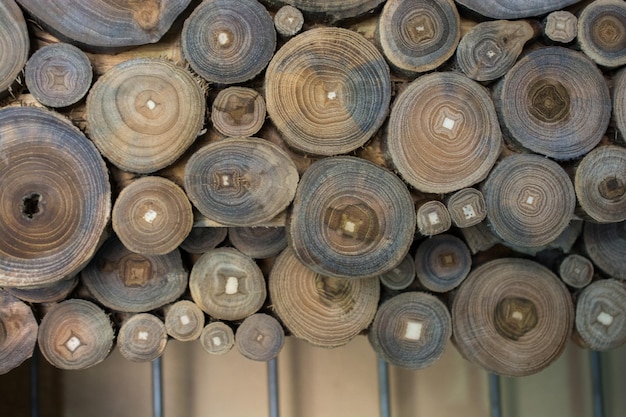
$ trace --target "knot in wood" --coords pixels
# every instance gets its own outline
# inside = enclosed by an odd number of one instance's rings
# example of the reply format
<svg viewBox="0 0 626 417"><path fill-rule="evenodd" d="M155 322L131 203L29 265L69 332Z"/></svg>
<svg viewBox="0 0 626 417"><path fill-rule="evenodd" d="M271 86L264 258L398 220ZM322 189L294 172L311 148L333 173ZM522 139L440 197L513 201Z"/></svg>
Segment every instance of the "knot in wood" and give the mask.
<svg viewBox="0 0 626 417"><path fill-rule="evenodd" d="M36 193L33 193L23 198L22 205L22 214L31 220L35 216L41 212L41 208L40 203L42 198L40 194Z"/></svg>
<svg viewBox="0 0 626 417"><path fill-rule="evenodd" d="M615 177L609 177L603 179L598 185L598 190L600 194L604 199L616 201L620 199L626 192L626 186L621 178Z"/></svg>
<svg viewBox="0 0 626 417"><path fill-rule="evenodd" d="M418 15L410 17L407 23L406 27L410 38L416 45L420 46L431 42L437 36L436 25L431 16L424 14L418 14Z"/></svg>
<svg viewBox="0 0 626 417"><path fill-rule="evenodd" d="M566 119L569 114L570 106L570 96L566 88L560 82L553 80L542 79L535 82L529 89L529 96L530 110L531 114L542 121L549 123L556 122Z"/></svg>
<svg viewBox="0 0 626 417"><path fill-rule="evenodd" d="M160 21L160 0L130 0L129 5L133 10L132 14L133 18L142 29L148 32L153 31L157 29Z"/></svg>
<svg viewBox="0 0 626 417"><path fill-rule="evenodd" d="M508 339L516 341L523 336L536 327L538 320L537 311L533 302L525 298L519 297L506 297L499 302L496 307L494 313L494 321L497 332Z"/></svg>
<svg viewBox="0 0 626 417"><path fill-rule="evenodd" d="M477 63L484 67L491 68L496 67L499 63L500 60L503 55L503 49L499 43L493 39L485 38L478 42L475 48L475 59Z"/></svg>
<svg viewBox="0 0 626 417"><path fill-rule="evenodd" d="M616 17L618 16L612 16L607 14L607 15L600 17L595 23L592 30L600 43L605 47L616 50L626 48L626 30L625 23Z"/></svg>

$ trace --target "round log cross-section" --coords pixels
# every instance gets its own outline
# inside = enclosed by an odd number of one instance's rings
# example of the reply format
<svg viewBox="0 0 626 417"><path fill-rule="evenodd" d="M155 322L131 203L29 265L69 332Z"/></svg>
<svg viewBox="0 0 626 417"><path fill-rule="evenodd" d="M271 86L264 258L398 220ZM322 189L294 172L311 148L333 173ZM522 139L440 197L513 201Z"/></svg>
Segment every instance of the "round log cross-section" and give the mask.
<svg viewBox="0 0 626 417"><path fill-rule="evenodd" d="M587 5L580 14L578 18L578 42L582 51L599 65L610 68L615 68L626 64L626 4L621 0L596 0Z"/></svg>
<svg viewBox="0 0 626 417"><path fill-rule="evenodd" d="M3 57L0 61L0 98L9 92L13 84L19 75L27 61L30 45L28 31L24 17L20 9L13 0L3 1L0 5L0 47Z"/></svg>
<svg viewBox="0 0 626 417"><path fill-rule="evenodd" d="M260 361L268 361L278 356L284 344L285 335L281 324L273 317L269 315L261 313L257 313L246 318L239 326L235 334L235 341L238 351L245 357L251 360Z"/></svg>
<svg viewBox="0 0 626 417"><path fill-rule="evenodd" d="M123 357L131 361L138 362L149 362L161 356L165 349L168 341L166 329L163 321L154 315L146 313L140 313L133 316L123 323L119 330L116 343Z"/></svg>
<svg viewBox="0 0 626 417"><path fill-rule="evenodd" d="M24 361L32 356L35 346L37 338L38 325L31 309L27 304L0 288L0 375L5 374L17 367Z"/></svg>

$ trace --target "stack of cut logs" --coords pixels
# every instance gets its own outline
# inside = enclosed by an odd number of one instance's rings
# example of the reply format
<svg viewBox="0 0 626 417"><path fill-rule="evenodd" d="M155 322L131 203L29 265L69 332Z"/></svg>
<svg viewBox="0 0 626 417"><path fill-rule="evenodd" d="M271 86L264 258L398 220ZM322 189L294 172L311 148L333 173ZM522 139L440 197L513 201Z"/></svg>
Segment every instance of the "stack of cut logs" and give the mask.
<svg viewBox="0 0 626 417"><path fill-rule="evenodd" d="M151 361L163 353L168 340L197 341L211 354L224 354L234 347L248 359L266 361L278 356L286 334L325 348L339 347L365 332L378 356L395 365L418 370L437 362L452 339L461 356L495 373L517 377L536 373L555 361L571 338L587 349L608 350L626 343L626 67L626 3L621 0L203 0L58 1L0 0L0 373L7 373L33 354L36 344L50 364L63 369L83 369L103 361L115 344L129 361Z"/></svg>

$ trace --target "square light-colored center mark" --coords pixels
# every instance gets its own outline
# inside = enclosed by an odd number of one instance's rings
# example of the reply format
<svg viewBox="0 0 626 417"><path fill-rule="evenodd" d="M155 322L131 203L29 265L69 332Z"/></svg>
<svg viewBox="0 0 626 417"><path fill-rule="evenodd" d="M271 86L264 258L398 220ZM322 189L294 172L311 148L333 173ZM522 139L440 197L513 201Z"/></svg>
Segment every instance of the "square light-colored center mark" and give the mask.
<svg viewBox="0 0 626 417"><path fill-rule="evenodd" d="M607 327L611 325L614 319L614 317L610 314L603 311L602 311L598 314L597 319L597 321L603 325Z"/></svg>
<svg viewBox="0 0 626 417"><path fill-rule="evenodd" d="M232 295L237 293L239 289L239 281L237 277L231 276L227 278L225 286L225 293L228 295Z"/></svg>
<svg viewBox="0 0 626 417"><path fill-rule="evenodd" d="M180 316L180 321L183 326L185 326L191 323L191 321L188 315L185 314L185 315Z"/></svg>
<svg viewBox="0 0 626 417"><path fill-rule="evenodd" d="M446 129L451 130L453 129L456 122L452 119L447 117L445 117L442 126Z"/></svg>
<svg viewBox="0 0 626 417"><path fill-rule="evenodd" d="M431 225L436 225L440 223L440 219L438 214L435 212L431 212L429 213L428 214L428 219Z"/></svg>
<svg viewBox="0 0 626 417"><path fill-rule="evenodd" d="M404 338L408 340L420 340L423 326L422 322L414 321L410 321L409 319L406 323Z"/></svg>
<svg viewBox="0 0 626 417"><path fill-rule="evenodd" d="M470 219L476 217L476 213L474 207L470 204L469 204L462 207L463 214L465 218L466 219Z"/></svg>
<svg viewBox="0 0 626 417"><path fill-rule="evenodd" d="M74 353L82 344L79 338L73 335L66 341L65 346L71 353Z"/></svg>

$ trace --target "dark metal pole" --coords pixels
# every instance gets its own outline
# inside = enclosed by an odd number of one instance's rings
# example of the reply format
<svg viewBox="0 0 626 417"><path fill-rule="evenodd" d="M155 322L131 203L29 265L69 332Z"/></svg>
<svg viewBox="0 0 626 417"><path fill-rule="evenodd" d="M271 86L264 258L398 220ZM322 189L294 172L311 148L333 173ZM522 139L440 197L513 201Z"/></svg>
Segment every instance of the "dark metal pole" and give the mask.
<svg viewBox="0 0 626 417"><path fill-rule="evenodd" d="M495 374L489 374L489 385L491 417L502 417L501 395L500 384L500 376Z"/></svg>
<svg viewBox="0 0 626 417"><path fill-rule="evenodd" d="M593 410L593 417L604 417L604 410L603 387L602 380L601 357L600 351L590 351L590 361L592 384Z"/></svg>
<svg viewBox="0 0 626 417"><path fill-rule="evenodd" d="M35 348L30 362L30 389L31 411L31 417L39 417L39 352L36 346Z"/></svg>
<svg viewBox="0 0 626 417"><path fill-rule="evenodd" d="M389 384L389 380L388 365L386 361L379 358L378 361L378 383L379 393L380 415L382 417L390 417L390 405Z"/></svg>
<svg viewBox="0 0 626 417"><path fill-rule="evenodd" d="M268 375L269 397L269 413L270 417L279 417L279 404L278 381L278 372L277 359L273 357L268 363Z"/></svg>
<svg viewBox="0 0 626 417"><path fill-rule="evenodd" d="M160 356L152 362L152 382L153 416L156 417L163 417L163 397L162 374L162 360Z"/></svg>

